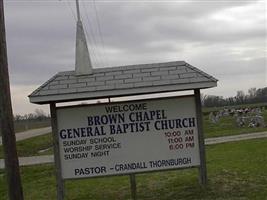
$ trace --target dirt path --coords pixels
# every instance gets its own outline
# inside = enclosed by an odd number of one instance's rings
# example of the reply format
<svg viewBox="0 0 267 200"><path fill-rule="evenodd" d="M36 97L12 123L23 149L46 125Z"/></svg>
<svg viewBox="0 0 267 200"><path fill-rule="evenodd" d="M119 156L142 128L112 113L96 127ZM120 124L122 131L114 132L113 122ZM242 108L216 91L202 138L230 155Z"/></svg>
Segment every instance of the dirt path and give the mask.
<svg viewBox="0 0 267 200"><path fill-rule="evenodd" d="M263 138L267 138L267 130L266 132L262 132L245 134L230 136L218 137L205 139L205 145L210 145L223 143L239 141L243 140L256 139ZM19 160L20 166L33 165L40 164L53 163L54 161L54 156L52 155L48 155L44 156L40 156L24 157L20 157ZM4 167L4 160L2 159L0 159L0 169L3 169Z"/></svg>
<svg viewBox="0 0 267 200"><path fill-rule="evenodd" d="M205 139L205 145L217 144L222 143L238 141L252 139L262 138L266 138L267 136L267 131L263 132L252 133L244 134L229 136L218 137L210 138Z"/></svg>

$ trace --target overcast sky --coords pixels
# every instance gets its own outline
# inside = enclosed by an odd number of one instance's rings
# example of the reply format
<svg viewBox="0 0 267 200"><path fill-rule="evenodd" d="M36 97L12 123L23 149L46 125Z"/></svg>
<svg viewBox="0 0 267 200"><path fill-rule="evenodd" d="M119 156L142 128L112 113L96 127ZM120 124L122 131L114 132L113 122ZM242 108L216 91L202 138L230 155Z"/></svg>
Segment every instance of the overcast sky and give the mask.
<svg viewBox="0 0 267 200"><path fill-rule="evenodd" d="M234 96L237 90L247 91L251 87L261 88L267 86L266 45L266 4L264 0L260 1L254 0L199 0L192 1L188 0L164 1L124 1L84 1L80 1L82 19L87 33L89 48L94 67L109 67L121 65L149 63L183 60L219 79L218 87L201 91L204 93L223 96ZM8 57L13 104L13 112L21 114L33 112L37 107L48 111L48 107L30 104L27 96L35 89L60 71L74 70L75 33L76 13L74 1L40 0L5 0L5 10Z"/></svg>

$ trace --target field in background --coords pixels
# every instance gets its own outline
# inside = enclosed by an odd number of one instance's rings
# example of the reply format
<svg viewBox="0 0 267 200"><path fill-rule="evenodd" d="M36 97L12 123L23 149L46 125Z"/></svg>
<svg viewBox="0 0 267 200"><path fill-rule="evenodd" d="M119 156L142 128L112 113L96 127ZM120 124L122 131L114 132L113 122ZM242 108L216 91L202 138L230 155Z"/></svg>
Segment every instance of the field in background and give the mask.
<svg viewBox="0 0 267 200"><path fill-rule="evenodd" d="M251 199L266 199L267 193L267 153L266 149L267 143L267 139L262 139L258 140L253 140L214 145L207 147L207 158L208 178L209 182L206 189L202 188L198 183L198 176L197 169L190 169L165 172L141 174L137 175L137 191L139 200L153 200L158 199L163 200L192 199L198 200L199 199L209 200L220 199L228 200ZM77 200L125 200L130 199L129 176L119 176L117 177L111 177L66 181L66 199ZM22 167L21 169L25 200L36 199L41 200L56 199L54 169L52 165L40 165L31 167ZM5 179L2 169L0 171L0 195L1 199L7 199Z"/></svg>
<svg viewBox="0 0 267 200"><path fill-rule="evenodd" d="M14 124L14 128L16 133L29 130L31 129L35 129L40 128L51 126L50 119L48 118L49 119L41 120L27 120L15 121Z"/></svg>

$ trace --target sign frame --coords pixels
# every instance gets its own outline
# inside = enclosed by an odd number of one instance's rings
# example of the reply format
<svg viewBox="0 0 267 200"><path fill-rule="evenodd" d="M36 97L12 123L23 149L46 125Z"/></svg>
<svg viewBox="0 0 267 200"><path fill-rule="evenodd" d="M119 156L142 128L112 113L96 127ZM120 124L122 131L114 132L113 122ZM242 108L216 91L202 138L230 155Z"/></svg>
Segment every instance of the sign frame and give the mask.
<svg viewBox="0 0 267 200"><path fill-rule="evenodd" d="M177 168L167 169L162 169L150 171L130 173L113 174L109 175L103 175L95 177L87 177L73 178L63 179L62 174L62 170L60 158L60 152L58 130L57 113L57 109L68 107L68 108L72 107L91 106L100 105L100 104L73 105L69 106L62 106L56 107L56 103L52 102L50 104L51 120L54 149L54 157L56 168L56 176L57 186L58 200L64 200L64 180L77 180L86 178L102 178L112 176L117 176L130 175L131 191L132 197L134 200L137 198L136 191L136 185L135 174L140 174L158 172L162 171L162 172L166 171L179 170L191 168L199 168L199 181L202 186L205 186L207 183L207 178L206 161L204 141L202 121L201 101L200 96L200 89L194 89L194 94L190 95L177 96L165 97L146 99L130 100L114 102L110 102L110 98L108 96L109 102L105 103L101 103L101 105L110 105L115 104L122 103L135 102L147 100L151 101L155 100L164 99L174 99L187 97L189 96L194 98L197 128L198 135L199 157L200 161L199 165L195 166Z"/></svg>

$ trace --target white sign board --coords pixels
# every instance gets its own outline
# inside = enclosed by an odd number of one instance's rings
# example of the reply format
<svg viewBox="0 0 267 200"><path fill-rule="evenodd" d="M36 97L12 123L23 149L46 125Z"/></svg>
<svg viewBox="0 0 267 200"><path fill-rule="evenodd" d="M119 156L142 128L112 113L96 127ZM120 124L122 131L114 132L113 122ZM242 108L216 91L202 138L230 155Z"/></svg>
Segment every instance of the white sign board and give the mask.
<svg viewBox="0 0 267 200"><path fill-rule="evenodd" d="M71 107L65 107L57 108L57 114L60 156L62 171L62 175L64 179L102 176L134 173L141 172L198 166L200 164L197 122L194 96L185 96L182 97L158 99L94 105L86 105Z"/></svg>

